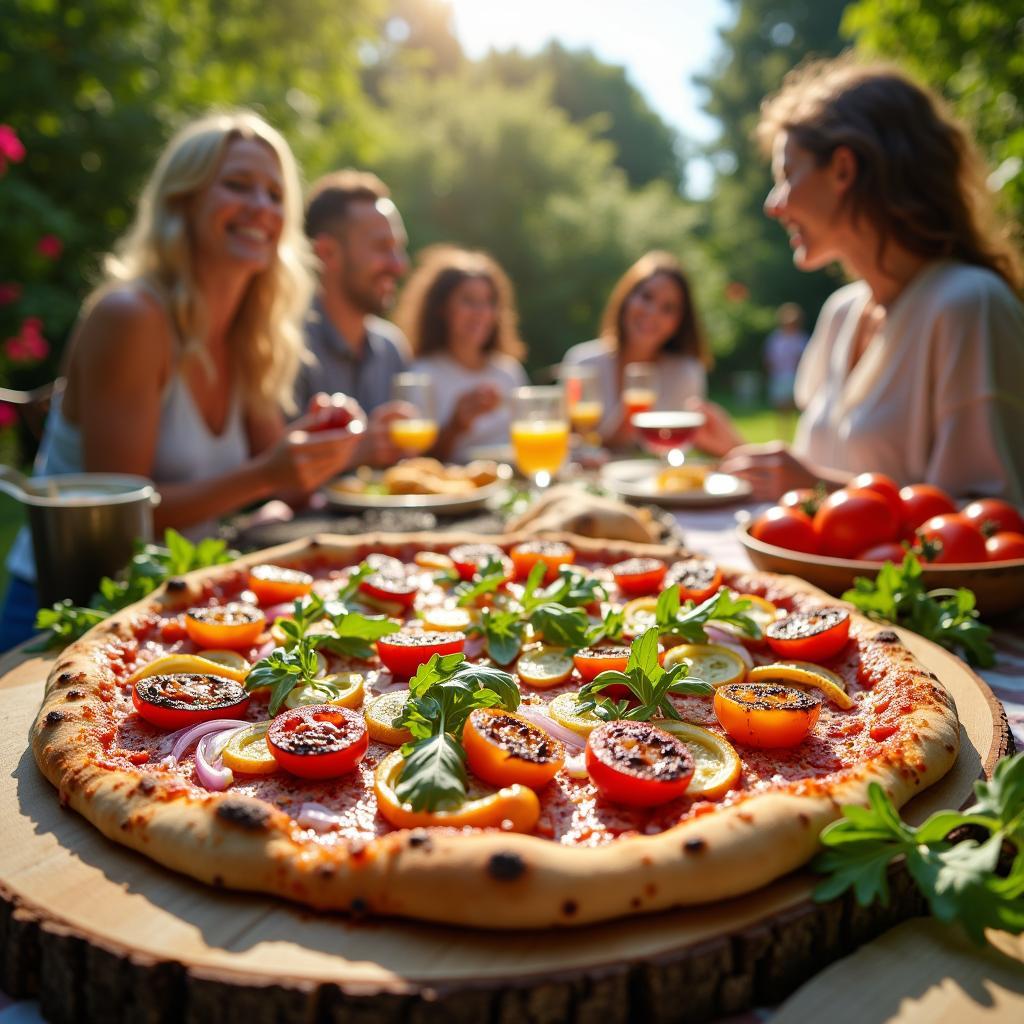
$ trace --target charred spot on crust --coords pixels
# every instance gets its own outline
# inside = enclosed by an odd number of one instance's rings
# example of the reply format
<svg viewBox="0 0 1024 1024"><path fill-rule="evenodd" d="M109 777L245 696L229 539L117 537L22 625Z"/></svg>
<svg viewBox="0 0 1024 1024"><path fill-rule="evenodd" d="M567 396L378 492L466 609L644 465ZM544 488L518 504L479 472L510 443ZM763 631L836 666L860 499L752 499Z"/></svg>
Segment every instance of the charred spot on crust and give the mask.
<svg viewBox="0 0 1024 1024"><path fill-rule="evenodd" d="M214 887L220 888L224 888L225 882L223 876L219 874L215 874L212 879L211 882Z"/></svg>
<svg viewBox="0 0 1024 1024"><path fill-rule="evenodd" d="M175 593L180 592L186 589L187 585L186 581L180 577L176 577L169 579L166 583L166 591L169 593Z"/></svg>
<svg viewBox="0 0 1024 1024"><path fill-rule="evenodd" d="M144 795L152 795L157 789L157 781L147 776L143 776L138 783L138 790Z"/></svg>
<svg viewBox="0 0 1024 1024"><path fill-rule="evenodd" d="M80 672L63 671L59 674L56 681L59 687L64 687L69 686L75 683L80 683L85 681L85 674Z"/></svg>
<svg viewBox="0 0 1024 1024"><path fill-rule="evenodd" d="M635 909L639 908L642 904L641 898L637 897L633 897L630 901L630 906Z"/></svg>
<svg viewBox="0 0 1024 1024"><path fill-rule="evenodd" d="M899 643L900 641L898 636L893 630L882 630L875 634L874 639L879 642L884 643Z"/></svg>
<svg viewBox="0 0 1024 1024"><path fill-rule="evenodd" d="M572 916L576 914L578 910L578 905L576 901L571 899L568 899L563 902L561 909L563 916Z"/></svg>
<svg viewBox="0 0 1024 1024"><path fill-rule="evenodd" d="M416 829L410 833L408 840L410 848L421 848L426 852L430 850L432 843L430 837L426 831L422 829Z"/></svg>
<svg viewBox="0 0 1024 1024"><path fill-rule="evenodd" d="M501 852L493 855L488 862L487 869L490 875L498 881L513 881L525 874L526 866L519 854L511 852Z"/></svg>
<svg viewBox="0 0 1024 1024"><path fill-rule="evenodd" d="M369 907L367 901L361 897L354 897L349 904L349 911L352 917L358 918L365 917L369 911Z"/></svg>
<svg viewBox="0 0 1024 1024"><path fill-rule="evenodd" d="M698 854L704 851L707 847L707 843L703 838L695 837L685 841L684 846L684 851L689 854Z"/></svg>
<svg viewBox="0 0 1024 1024"><path fill-rule="evenodd" d="M70 701L74 701L78 700L83 699L85 695L82 691L78 690L70 690L66 695L66 700Z"/></svg>
<svg viewBox="0 0 1024 1024"><path fill-rule="evenodd" d="M47 726L55 726L65 720L65 716L61 711L55 710L51 710L45 717L44 721Z"/></svg>
<svg viewBox="0 0 1024 1024"><path fill-rule="evenodd" d="M271 808L262 801L258 800L238 797L229 797L219 803L216 810L217 817L228 824L235 825L247 831L260 831L268 828L271 815Z"/></svg>
<svg viewBox="0 0 1024 1024"><path fill-rule="evenodd" d="M809 815L802 811L797 814L798 820L802 825L806 827L810 825L810 819Z"/></svg>

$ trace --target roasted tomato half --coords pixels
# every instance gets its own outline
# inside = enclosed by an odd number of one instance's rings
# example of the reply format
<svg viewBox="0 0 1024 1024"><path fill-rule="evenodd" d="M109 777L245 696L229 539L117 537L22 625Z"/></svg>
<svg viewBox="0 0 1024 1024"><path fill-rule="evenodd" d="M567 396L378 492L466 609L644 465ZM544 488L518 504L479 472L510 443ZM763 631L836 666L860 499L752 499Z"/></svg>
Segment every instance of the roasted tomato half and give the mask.
<svg viewBox="0 0 1024 1024"><path fill-rule="evenodd" d="M252 604L235 602L224 605L189 609L185 617L185 627L189 637L199 648L227 648L233 650L250 647L263 631L266 625L266 618L263 612Z"/></svg>
<svg viewBox="0 0 1024 1024"><path fill-rule="evenodd" d="M544 580L548 582L554 581L558 576L559 566L573 564L576 558L575 550L565 542L538 540L522 543L513 547L510 552L517 580L525 581L536 563L542 562L546 568Z"/></svg>
<svg viewBox="0 0 1024 1024"><path fill-rule="evenodd" d="M248 586L262 606L268 606L295 600L311 593L314 577L304 572L270 564L263 564L251 567L248 576Z"/></svg>
<svg viewBox="0 0 1024 1024"><path fill-rule="evenodd" d="M844 609L834 607L793 613L769 625L765 632L769 646L780 658L817 662L833 657L846 645L849 636L850 622L849 613Z"/></svg>
<svg viewBox="0 0 1024 1024"><path fill-rule="evenodd" d="M174 730L218 718L243 718L250 702L250 694L236 681L215 675L191 673L152 675L134 683L132 695L134 706L141 717L158 728Z"/></svg>
<svg viewBox="0 0 1024 1024"><path fill-rule="evenodd" d="M714 697L714 709L719 722L733 740L739 743L758 748L777 748L797 746L810 732L819 718L822 699L801 689L769 681L758 682L731 684L716 689Z"/></svg>
<svg viewBox="0 0 1024 1024"><path fill-rule="evenodd" d="M482 780L499 787L520 783L534 789L542 789L564 764L565 752L563 744L536 725L513 713L497 709L475 709L470 715L463 729L462 741L470 770Z"/></svg>
<svg viewBox="0 0 1024 1024"><path fill-rule="evenodd" d="M708 559L694 558L673 563L665 576L663 586L667 588L677 584L680 589L680 597L681 601L692 600L699 603L715 595L723 583L723 574L714 562Z"/></svg>
<svg viewBox="0 0 1024 1024"><path fill-rule="evenodd" d="M466 544L456 546L450 550L449 555L455 565L456 569L463 580L470 581L491 561L499 561L505 569L506 579L512 579L515 571L512 561L499 546L491 544Z"/></svg>
<svg viewBox="0 0 1024 1024"><path fill-rule="evenodd" d="M378 655L385 667L397 678L404 679L411 678L420 666L426 663L433 654L445 655L463 652L466 640L465 634L458 631L433 631L405 629L378 639L377 644Z"/></svg>
<svg viewBox="0 0 1024 1024"><path fill-rule="evenodd" d="M334 705L323 704L305 706L278 715L271 724L266 737L268 747L282 769L301 778L317 779L332 778L350 772L361 760L368 749L368 733L363 715L350 709Z"/></svg>
<svg viewBox="0 0 1024 1024"><path fill-rule="evenodd" d="M573 662L583 681L589 682L602 672L609 671L620 671L625 672L631 649L629 645L606 645L608 646L587 647L580 650L573 655Z"/></svg>
<svg viewBox="0 0 1024 1024"><path fill-rule="evenodd" d="M622 593L628 596L638 596L656 593L661 587L667 571L665 564L658 559L643 557L636 557L611 565L611 571L616 583Z"/></svg>
<svg viewBox="0 0 1024 1024"><path fill-rule="evenodd" d="M379 602L393 602L405 608L412 607L419 589L415 582L409 577L404 574L394 574L382 572L375 572L362 580L359 584L360 593Z"/></svg>
<svg viewBox="0 0 1024 1024"><path fill-rule="evenodd" d="M591 779L601 795L612 802L635 806L653 806L683 795L694 774L695 762L687 746L679 739L647 722L619 720L600 725L591 732L587 741L585 761Z"/></svg>

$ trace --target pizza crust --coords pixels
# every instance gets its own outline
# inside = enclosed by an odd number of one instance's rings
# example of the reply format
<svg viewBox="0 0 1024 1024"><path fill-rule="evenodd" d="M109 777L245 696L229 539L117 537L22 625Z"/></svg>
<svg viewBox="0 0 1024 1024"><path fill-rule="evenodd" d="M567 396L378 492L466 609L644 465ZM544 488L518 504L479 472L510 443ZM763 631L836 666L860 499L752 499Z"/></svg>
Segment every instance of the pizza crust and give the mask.
<svg viewBox="0 0 1024 1024"><path fill-rule="evenodd" d="M213 886L265 892L321 908L499 929L573 925L728 898L758 889L804 864L817 851L820 829L840 816L840 805L866 802L868 784L878 781L898 807L943 776L956 761L960 730L953 703L943 685L919 664L893 633L853 613L853 629L864 651L882 653L894 670L909 672L929 697L901 718L903 743L882 757L841 772L835 785L809 780L796 791L759 793L654 835L627 836L593 849L564 845L532 835L433 828L391 832L369 842L324 846L310 843L288 814L259 799L225 793L202 793L175 776L96 764L104 755L98 736L110 713L100 695L104 669L98 656L111 641L131 637L133 619L152 610L178 611L193 603L209 579L230 577L252 564L302 562L320 553L337 564L350 564L372 550L441 549L476 541L515 543L519 538L422 535L316 538L249 555L233 564L193 573L99 625L56 660L31 737L36 762L66 802L110 838L162 864ZM672 559L679 552L662 546L596 541L564 536L585 557L613 560L644 554ZM837 603L794 577L771 577L772 582L807 605ZM763 581L769 574L747 573L735 577Z"/></svg>

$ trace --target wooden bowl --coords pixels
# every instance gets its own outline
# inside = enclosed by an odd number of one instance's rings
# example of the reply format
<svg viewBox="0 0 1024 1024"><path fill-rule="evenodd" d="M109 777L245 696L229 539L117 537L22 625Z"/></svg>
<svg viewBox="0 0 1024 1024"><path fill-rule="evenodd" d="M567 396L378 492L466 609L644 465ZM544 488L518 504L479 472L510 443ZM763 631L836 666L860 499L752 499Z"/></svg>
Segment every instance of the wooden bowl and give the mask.
<svg viewBox="0 0 1024 1024"><path fill-rule="evenodd" d="M927 589L965 587L974 592L979 612L985 617L1016 611L1024 607L1024 558L1002 562L937 565L924 565L923 580ZM738 538L752 562L758 569L797 576L836 596L853 586L854 578L860 576L873 578L881 567L881 563L803 553L764 543L752 537L749 532L751 523L744 523L737 527Z"/></svg>

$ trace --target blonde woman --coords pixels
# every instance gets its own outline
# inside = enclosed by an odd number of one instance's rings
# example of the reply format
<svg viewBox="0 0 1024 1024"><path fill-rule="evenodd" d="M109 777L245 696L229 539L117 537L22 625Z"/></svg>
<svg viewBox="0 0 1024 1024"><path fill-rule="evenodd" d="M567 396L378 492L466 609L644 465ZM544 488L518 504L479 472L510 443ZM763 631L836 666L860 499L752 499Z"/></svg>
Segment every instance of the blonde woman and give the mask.
<svg viewBox="0 0 1024 1024"><path fill-rule="evenodd" d="M775 183L764 210L787 230L797 267L812 271L838 261L855 280L835 293L824 306L798 372L795 398L802 411L793 446L743 446L732 450L722 468L746 476L763 499L820 479L839 485L863 470L884 472L902 484L929 481L957 495L999 495L1017 503L1024 501L1024 307L1019 299L1024 278L1019 254L995 219L983 167L966 129L953 119L939 98L890 65L861 65L847 57L798 68L763 106L758 136L771 156ZM741 440L719 409L710 406L702 446L724 453Z"/></svg>
<svg viewBox="0 0 1024 1024"><path fill-rule="evenodd" d="M157 530L170 525L197 536L212 530L218 517L271 496L304 495L346 466L357 440L346 433L286 432L282 409L290 406L293 383L303 352L301 323L312 292L308 246L302 231L302 200L296 163L284 138L254 113L238 112L213 115L185 126L168 144L143 191L133 226L106 263L106 280L86 301L65 361L66 388L50 413L36 473L119 472L148 476L158 484ZM27 535L19 537L9 561L13 582L3 620L16 602L26 607L34 574Z"/></svg>

